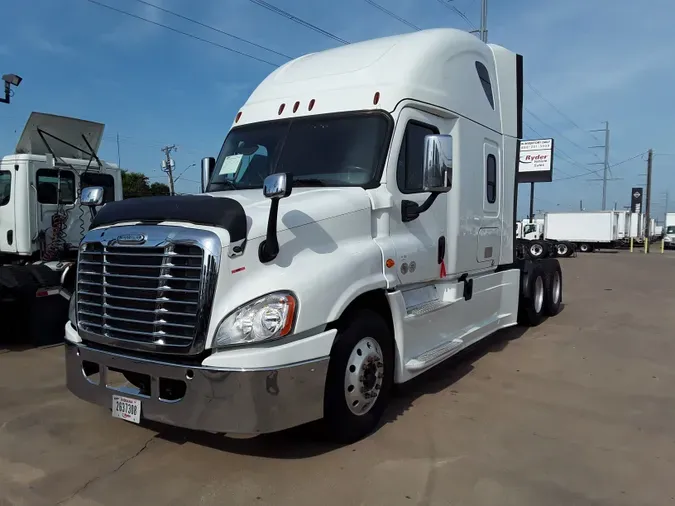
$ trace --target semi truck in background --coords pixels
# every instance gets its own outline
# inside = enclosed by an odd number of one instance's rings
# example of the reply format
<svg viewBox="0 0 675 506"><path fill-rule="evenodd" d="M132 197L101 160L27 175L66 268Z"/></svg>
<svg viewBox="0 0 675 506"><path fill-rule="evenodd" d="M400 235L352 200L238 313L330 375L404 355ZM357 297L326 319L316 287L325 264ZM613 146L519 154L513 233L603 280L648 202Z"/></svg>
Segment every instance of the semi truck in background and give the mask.
<svg viewBox="0 0 675 506"><path fill-rule="evenodd" d="M666 213L665 220L663 228L663 234L664 246L670 249L675 248L675 213Z"/></svg>
<svg viewBox="0 0 675 506"><path fill-rule="evenodd" d="M275 70L255 90L237 114L218 157L202 161L203 195L143 198L106 204L97 214L79 249L76 292L71 299L65 346L67 386L75 396L113 410L111 416L137 423L144 419L218 433L261 434L321 419L329 437L344 442L362 438L377 426L395 383L404 383L497 330L519 324L536 325L561 310L562 273L557 259L534 261L520 254L515 240L516 154L522 133L523 77L521 56L455 29L436 29L356 43L300 57ZM97 205L100 189L85 188L82 201Z"/></svg>
<svg viewBox="0 0 675 506"><path fill-rule="evenodd" d="M62 116L32 112L19 139L14 153L0 158L0 312L14 315L6 320L2 337L37 343L63 338L63 326L67 320L68 300L74 284L74 272L69 269L76 262L80 242L91 223L91 210L80 204L80 192L87 187L103 187L102 204L122 198L121 170L114 165L100 160L96 154L104 129L103 124Z"/></svg>

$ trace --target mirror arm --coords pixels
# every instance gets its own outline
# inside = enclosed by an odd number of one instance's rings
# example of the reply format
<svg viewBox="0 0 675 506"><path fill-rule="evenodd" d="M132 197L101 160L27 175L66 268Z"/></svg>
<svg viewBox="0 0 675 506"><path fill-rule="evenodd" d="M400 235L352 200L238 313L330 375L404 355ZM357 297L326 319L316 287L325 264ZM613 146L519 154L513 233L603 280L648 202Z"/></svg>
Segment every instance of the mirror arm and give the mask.
<svg viewBox="0 0 675 506"><path fill-rule="evenodd" d="M428 197L422 205L418 205L415 201L403 200L401 208L402 217L401 218L403 222L409 222L416 219L423 213L429 209L440 193L434 192Z"/></svg>
<svg viewBox="0 0 675 506"><path fill-rule="evenodd" d="M277 235L277 222L279 202L280 198L271 198L271 206L268 221L266 239L261 242L258 253L259 255L259 260L263 263L267 263L275 259L279 252L279 247Z"/></svg>

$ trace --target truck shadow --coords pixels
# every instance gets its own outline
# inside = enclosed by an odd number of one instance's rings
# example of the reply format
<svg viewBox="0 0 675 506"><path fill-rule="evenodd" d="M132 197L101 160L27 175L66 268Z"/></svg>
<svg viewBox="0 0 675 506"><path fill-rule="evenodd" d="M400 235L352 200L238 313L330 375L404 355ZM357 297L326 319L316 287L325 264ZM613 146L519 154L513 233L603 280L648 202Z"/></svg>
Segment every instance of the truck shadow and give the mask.
<svg viewBox="0 0 675 506"><path fill-rule="evenodd" d="M315 457L338 449L343 446L325 440L320 433L320 422L315 422L280 432L247 439L235 439L220 435L165 426L147 421L143 424L148 428L157 432L157 437L178 444L192 443L223 452L274 459L301 459ZM474 363L487 354L502 351L510 341L518 338L526 332L527 327L512 327L493 334L405 384L396 387L388 407L376 432L385 424L392 423L410 409L418 397L439 392L449 388L474 369ZM351 450L356 451L356 443Z"/></svg>

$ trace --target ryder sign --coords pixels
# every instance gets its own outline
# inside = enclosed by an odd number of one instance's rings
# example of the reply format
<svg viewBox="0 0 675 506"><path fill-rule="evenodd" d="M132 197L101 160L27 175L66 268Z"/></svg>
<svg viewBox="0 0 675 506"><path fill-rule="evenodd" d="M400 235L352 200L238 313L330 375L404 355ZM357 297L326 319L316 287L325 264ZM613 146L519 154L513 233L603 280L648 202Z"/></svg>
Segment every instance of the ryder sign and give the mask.
<svg viewBox="0 0 675 506"><path fill-rule="evenodd" d="M518 172L518 182L522 183L547 182L552 181L553 153L554 139L541 139L539 140L520 141Z"/></svg>

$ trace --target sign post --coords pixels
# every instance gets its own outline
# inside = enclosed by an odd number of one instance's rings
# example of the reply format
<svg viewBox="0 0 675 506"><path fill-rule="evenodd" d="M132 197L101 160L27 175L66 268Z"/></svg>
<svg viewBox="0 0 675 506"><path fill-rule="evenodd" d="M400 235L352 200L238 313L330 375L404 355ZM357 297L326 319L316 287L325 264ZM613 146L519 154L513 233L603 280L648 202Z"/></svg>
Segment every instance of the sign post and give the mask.
<svg viewBox="0 0 675 506"><path fill-rule="evenodd" d="M552 182L553 157L554 139L542 139L537 140L520 141L519 146L519 160L517 170L517 181L520 183L530 183L530 221L534 220L534 183L539 182Z"/></svg>

